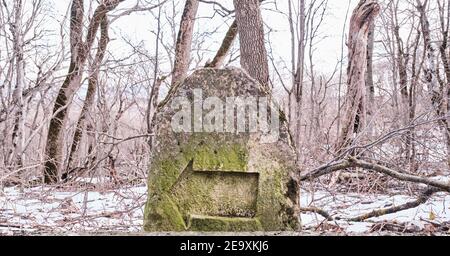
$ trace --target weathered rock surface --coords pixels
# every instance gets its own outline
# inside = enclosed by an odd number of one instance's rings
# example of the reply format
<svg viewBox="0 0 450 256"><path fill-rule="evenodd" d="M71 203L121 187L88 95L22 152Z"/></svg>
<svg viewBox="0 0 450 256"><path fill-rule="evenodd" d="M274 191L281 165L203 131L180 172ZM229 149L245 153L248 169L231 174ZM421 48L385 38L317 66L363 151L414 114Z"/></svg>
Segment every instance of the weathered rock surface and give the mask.
<svg viewBox="0 0 450 256"><path fill-rule="evenodd" d="M144 230L149 232L166 231L223 231L227 232L260 231L295 231L299 226L297 210L297 183L290 177L294 171L294 151L290 146L290 138L283 122L281 124L279 140L269 144L262 142L263 132L244 133L208 132L174 132L171 125L172 118L178 110L172 109L172 102L178 97L187 97L190 101L194 101L194 89L203 89L202 97L219 97L224 103L227 97L238 96L270 97L250 76L240 69L203 69L197 71L170 92L172 96L157 115L156 120L157 124L154 148L148 182L148 200L145 208L144 223Z"/></svg>

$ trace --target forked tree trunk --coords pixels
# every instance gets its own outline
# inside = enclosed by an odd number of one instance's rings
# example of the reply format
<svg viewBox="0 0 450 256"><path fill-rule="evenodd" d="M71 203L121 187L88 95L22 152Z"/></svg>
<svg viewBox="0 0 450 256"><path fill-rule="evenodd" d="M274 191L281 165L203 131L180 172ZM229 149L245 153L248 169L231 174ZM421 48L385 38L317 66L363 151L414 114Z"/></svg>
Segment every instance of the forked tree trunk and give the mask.
<svg viewBox="0 0 450 256"><path fill-rule="evenodd" d="M64 161L63 157L64 143L64 127L68 118L68 108L74 95L80 86L85 62L93 44L99 27L101 22L108 12L116 8L119 3L124 0L105 0L95 10L91 21L87 29L86 41L83 41L84 0L73 0L71 8L70 27L70 35L71 59L68 73L63 84L59 90L53 109L53 114L50 122L45 150L44 177L44 182L50 184L58 182L59 178L59 174Z"/></svg>
<svg viewBox="0 0 450 256"><path fill-rule="evenodd" d="M59 91L56 100L53 110L53 115L50 121L45 152L44 182L47 184L56 183L58 180L58 173L62 162L63 140L63 126L65 123L67 109L67 105L70 99L71 94L70 90L77 86L80 82L81 78L81 64L79 58L82 46L83 23L84 9L84 0L73 0L71 9L70 32L71 58L68 74L65 79L62 86Z"/></svg>
<svg viewBox="0 0 450 256"><path fill-rule="evenodd" d="M86 96L83 107L78 120L73 138L68 157L68 165L66 169L68 173L76 167L74 162L75 156L79 148L79 144L82 137L86 125L86 121L87 117L93 106L97 89L100 70L101 65L103 61L106 51L107 46L109 42L109 38L108 34L109 24L108 17L107 19L106 15L101 23L101 34L100 39L98 45L98 49L93 62L91 65L89 77L88 82L88 87ZM65 175L66 179L70 177L70 175Z"/></svg>
<svg viewBox="0 0 450 256"><path fill-rule="evenodd" d="M348 79L347 86L347 91L344 108L344 118L342 121L342 128L336 149L338 152L342 152L345 148L353 144L355 136L363 130L366 124L366 99L365 76L367 68L367 54L369 34L369 30L373 23L375 18L379 12L380 8L376 0L361 0L354 11L351 19L348 43L349 54L348 55L349 62L347 72Z"/></svg>

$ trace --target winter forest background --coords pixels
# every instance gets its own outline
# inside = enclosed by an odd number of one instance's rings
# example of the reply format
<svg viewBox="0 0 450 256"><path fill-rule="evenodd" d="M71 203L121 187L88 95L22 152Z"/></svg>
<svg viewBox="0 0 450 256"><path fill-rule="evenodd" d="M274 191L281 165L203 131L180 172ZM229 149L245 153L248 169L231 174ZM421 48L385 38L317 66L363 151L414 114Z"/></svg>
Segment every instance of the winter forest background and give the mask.
<svg viewBox="0 0 450 256"><path fill-rule="evenodd" d="M298 178L302 182L301 203L302 219L305 230L343 233L392 232L448 232L450 225L449 183L450 151L450 49L448 45L450 21L450 0L262 0L259 6L263 19L264 41L240 39L235 17L235 7L247 2L258 7L258 0L211 1L205 0L1 0L0 9L0 234L16 234L22 232L140 231L150 156L155 113L171 87L194 70L205 67L221 68L232 66L239 67L252 57L242 51L242 44L265 46L254 48L255 56L264 55L254 63L263 65L245 68L259 71L250 75L268 86L286 114L297 150ZM354 37L365 30L368 38ZM363 5L371 7L370 11L357 9Z"/></svg>

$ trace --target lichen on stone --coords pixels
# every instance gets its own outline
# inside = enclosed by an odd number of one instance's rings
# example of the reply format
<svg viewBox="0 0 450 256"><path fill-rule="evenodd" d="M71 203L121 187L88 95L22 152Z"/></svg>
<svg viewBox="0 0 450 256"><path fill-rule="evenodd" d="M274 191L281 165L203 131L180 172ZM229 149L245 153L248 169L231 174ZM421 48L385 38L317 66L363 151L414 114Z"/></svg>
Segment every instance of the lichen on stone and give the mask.
<svg viewBox="0 0 450 256"><path fill-rule="evenodd" d="M144 230L149 231L296 231L298 227L296 200L290 199L292 178L290 174L294 169L294 154L287 141L286 130L281 131L280 140L274 143L266 144L261 143L260 134L244 133L237 134L225 133L174 133L169 125L174 112L170 107L170 99L157 115L156 139L152 156L148 182L148 198L144 215ZM258 83L240 69L203 69L195 72L171 92L172 97L184 96L191 97L194 89L203 88L203 97L217 97L221 99L232 96L252 96L263 97L268 95L260 88Z"/></svg>

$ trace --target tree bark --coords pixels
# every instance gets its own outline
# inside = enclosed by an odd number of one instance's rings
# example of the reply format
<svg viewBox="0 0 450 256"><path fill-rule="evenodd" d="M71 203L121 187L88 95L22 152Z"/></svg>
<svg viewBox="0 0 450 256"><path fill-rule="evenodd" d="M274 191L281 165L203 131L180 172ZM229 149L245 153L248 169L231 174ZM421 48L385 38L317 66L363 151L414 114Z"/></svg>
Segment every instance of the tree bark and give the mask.
<svg viewBox="0 0 450 256"><path fill-rule="evenodd" d="M146 117L145 117L147 125L147 134L153 134L154 128L156 124L155 123L156 114L158 109L158 105L159 97L160 87L165 77L161 78L158 78L159 72L159 49L161 30L161 8L159 8L158 11L157 26L155 44L155 62L153 76L153 83L152 87L150 91L150 95L147 104ZM150 148L150 153L153 149L154 139L152 135L148 139L148 144Z"/></svg>
<svg viewBox="0 0 450 256"><path fill-rule="evenodd" d="M100 70L101 65L105 55L107 46L109 42L109 38L108 34L109 24L108 18L105 15L101 23L101 34L100 39L98 45L98 49L93 62L90 69L90 73L88 81L88 87L86 97L84 101L83 107L78 120L73 138L68 157L68 164L67 169L69 173L71 169L75 167L74 156L78 150L80 141L82 137L85 126L86 120L94 102L95 97L97 89L98 82ZM68 174L64 177L68 178Z"/></svg>
<svg viewBox="0 0 450 256"><path fill-rule="evenodd" d="M373 109L375 102L375 90L373 76L373 54L374 50L375 28L375 23L373 22L370 26L368 39L367 54L367 67L365 80L366 82L366 91L368 96L368 100L369 104L367 108L367 112L368 116L374 115L373 114Z"/></svg>
<svg viewBox="0 0 450 256"><path fill-rule="evenodd" d="M414 93L412 88L408 88L408 62L412 56L414 62L416 57L416 55L411 56L409 44L409 37L405 44L400 34L400 26L398 18L399 13L398 4L393 3L390 5L391 11L391 21L392 25L393 43L396 47L396 51L392 52L394 60L397 65L393 65L394 71L398 73L401 101L400 107L398 113L398 117L402 125L408 126L412 120L411 116L414 114L412 110L413 106L413 102L412 102L414 95L409 95L410 93ZM401 148L400 155L405 155L407 160L412 163L414 153L413 152L413 129L406 134L405 141L405 148ZM411 37L412 30L410 34Z"/></svg>
<svg viewBox="0 0 450 256"><path fill-rule="evenodd" d="M24 106L23 91L25 84L25 72L24 49L24 41L22 27L22 21L23 1L19 0L14 2L14 26L12 26L11 30L13 37L13 43L15 64L16 82L13 93L14 110L13 110L12 114L14 122L12 134L12 150L9 161L12 166L16 169L21 169L23 162L23 139L24 121L23 112Z"/></svg>
<svg viewBox="0 0 450 256"><path fill-rule="evenodd" d="M447 0L447 10L445 10L445 4L441 5L438 0L439 7L441 28L442 42L439 50L444 69L446 82L443 89L442 101L445 103L444 106L443 111L445 111L447 115L447 119L446 121L447 127L445 136L447 141L447 163L450 168L450 116L449 118L450 110L450 56L448 40L449 40L450 18L450 0ZM444 97L446 93L446 98ZM447 15L447 17L444 16Z"/></svg>
<svg viewBox="0 0 450 256"><path fill-rule="evenodd" d="M267 51L265 47L263 22L259 6L260 6L259 0L233 0L236 12L236 18L240 41L241 65L243 69L244 69L265 88L269 91L269 68L268 64Z"/></svg>
<svg viewBox="0 0 450 256"><path fill-rule="evenodd" d="M194 24L199 4L199 0L186 0L184 10L182 16L179 30L176 43L175 50L175 56L174 67L172 75L172 81L171 85L173 86L184 79L188 73L189 67Z"/></svg>
<svg viewBox="0 0 450 256"><path fill-rule="evenodd" d="M420 21L424 40L424 44L426 53L427 66L425 69L425 78L428 85L428 89L431 94L431 99L434 106L439 113L441 107L441 103L442 97L438 84L436 73L436 67L435 63L436 59L436 50L432 42L429 21L426 12L426 7L429 1L427 0L423 3L419 0L417 0L417 8L420 14Z"/></svg>
<svg viewBox="0 0 450 256"><path fill-rule="evenodd" d="M238 32L238 29L236 20L235 20L230 27L226 34L225 38L224 38L220 47L213 60L205 65L205 67L210 68L219 68L223 65L225 58L228 54L234 42Z"/></svg>
<svg viewBox="0 0 450 256"><path fill-rule="evenodd" d="M365 76L367 68L367 55L369 32L371 26L380 9L378 3L374 0L361 0L354 11L351 19L348 43L349 53L348 57L349 61L347 72L348 79L347 86L348 86L344 108L344 118L342 121L342 128L336 148L337 152L342 152L342 150L354 142L354 136L359 133L364 129L366 121L366 99Z"/></svg>
<svg viewBox="0 0 450 256"><path fill-rule="evenodd" d="M437 75L436 64L436 50L432 42L429 21L426 12L426 8L428 4L428 0L425 0L423 3L419 0L417 0L417 8L420 14L420 20L426 54L427 65L425 69L425 79L428 86L428 90L430 94L431 102L438 117L442 118L440 122L441 129L443 130L443 135L446 141L447 153L447 162L450 167L450 126L448 118L446 117L447 111L446 107L444 107L444 87L440 88L438 81Z"/></svg>
<svg viewBox="0 0 450 256"><path fill-rule="evenodd" d="M417 86L420 74L420 68L418 68L418 53L421 36L420 30L416 32L418 32L414 43L414 49L412 54L411 73L411 79L409 88L408 99L408 125L412 124L416 116L417 101L416 97L417 93ZM416 146L414 142L416 137L415 127L412 127L408 132L406 136L406 147L407 159L410 164L410 171L415 172L417 167L416 166Z"/></svg>
<svg viewBox="0 0 450 256"><path fill-rule="evenodd" d="M395 40L397 45L397 57L398 71L400 86L400 90L403 108L407 105L408 99L408 87L407 66L406 55L409 54L404 52L404 47L402 43L402 40L400 36L400 28L398 24L396 22L395 26L394 31Z"/></svg>
<svg viewBox="0 0 450 256"><path fill-rule="evenodd" d="M304 65L305 59L306 21L305 4L305 0L300 0L299 13L300 22L299 27L300 32L298 42L298 49L297 66L294 75L293 93L294 99L293 109L294 117L295 137L295 141L297 152L297 159L300 155L301 145L301 122L302 116L301 116L303 93Z"/></svg>
<svg viewBox="0 0 450 256"><path fill-rule="evenodd" d="M286 90L288 95L287 96L287 109L288 113L287 113L289 124L289 128L291 131L295 131L294 114L294 110L292 102L294 101L294 96L293 98L294 92L295 79L296 61L296 31L294 27L294 20L292 4L292 0L288 0L288 18L291 43L291 57L292 87L290 90Z"/></svg>
<svg viewBox="0 0 450 256"><path fill-rule="evenodd" d="M68 119L67 110L74 95L80 86L85 62L93 44L99 27L101 22L108 12L116 8L119 3L124 0L111 0L101 3L95 10L91 21L88 27L85 43L83 40L84 0L73 0L71 10L70 33L71 59L68 73L63 84L59 90L53 109L53 113L49 126L45 152L44 177L44 182L50 184L58 182L63 162L64 138L64 127Z"/></svg>

